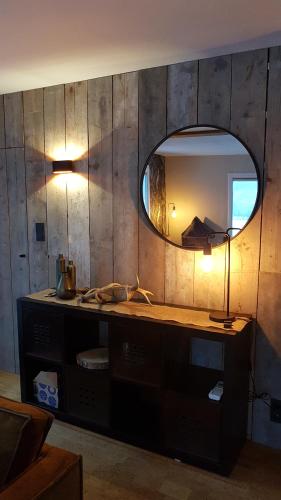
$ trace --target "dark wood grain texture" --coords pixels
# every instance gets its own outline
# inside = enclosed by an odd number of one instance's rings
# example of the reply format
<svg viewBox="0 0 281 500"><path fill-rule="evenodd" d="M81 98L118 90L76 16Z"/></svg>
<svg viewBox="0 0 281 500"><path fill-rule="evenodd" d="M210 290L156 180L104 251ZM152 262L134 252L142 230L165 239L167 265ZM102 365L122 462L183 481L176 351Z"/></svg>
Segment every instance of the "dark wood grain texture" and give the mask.
<svg viewBox="0 0 281 500"><path fill-rule="evenodd" d="M280 86L281 70L281 48L278 47L270 49L268 91L267 120L266 147L264 193L262 216L261 262L260 267L262 272L281 272L281 239L280 232L281 214L280 210L281 196L280 188L281 176L281 143L279 133L281 122L281 90Z"/></svg>
<svg viewBox="0 0 281 500"><path fill-rule="evenodd" d="M0 261L0 299L1 303L0 314L0 361L2 370L11 371L15 371L14 336L13 326L12 289L11 261L10 250L10 233L9 210L6 163L6 155L5 150L0 150L0 204L1 208L0 213L0 252L1 256Z"/></svg>
<svg viewBox="0 0 281 500"><path fill-rule="evenodd" d="M43 89L39 89L35 90L30 90L23 93L24 119L25 156L26 161L40 161L44 159L44 129L43 106Z"/></svg>
<svg viewBox="0 0 281 500"><path fill-rule="evenodd" d="M8 189L9 209L11 258L12 288L12 302L14 325L14 341L16 371L18 371L19 364L18 353L18 342L17 313L16 300L30 292L29 269L28 234L27 214L26 173L24 158L24 148L13 148L7 150L7 173Z"/></svg>
<svg viewBox="0 0 281 500"><path fill-rule="evenodd" d="M48 260L47 207L46 184L44 140L43 89L39 89L23 92L24 118L25 153L26 171L27 210L28 224L28 240L30 265L30 287L31 291L36 291L48 287ZM43 223L45 230L45 241L36 241L36 223Z"/></svg>
<svg viewBox="0 0 281 500"><path fill-rule="evenodd" d="M68 258L68 224L67 195L66 191L67 185L65 176L53 175L52 170L52 161L64 158L65 152L65 96L64 85L58 85L44 89L44 125L45 139L46 173L47 205L48 234L49 280L49 286L55 286L55 261L59 253L63 253Z"/></svg>
<svg viewBox="0 0 281 500"><path fill-rule="evenodd" d="M4 97L2 94L0 97L0 148L5 148L5 128L4 111Z"/></svg>
<svg viewBox="0 0 281 500"><path fill-rule="evenodd" d="M27 204L28 230L28 239L30 266L30 290L33 292L48 288L49 281L48 270L48 246L47 242L48 238L47 210L46 187L45 165L44 160L40 161L26 161L26 182ZM36 236L36 223L43 223L45 232L45 241L37 241Z"/></svg>
<svg viewBox="0 0 281 500"><path fill-rule="evenodd" d="M6 146L7 148L18 147L23 147L24 143L23 116L23 100L21 92L12 93L4 95L5 128Z"/></svg>
<svg viewBox="0 0 281 500"><path fill-rule="evenodd" d="M167 67L160 67L154 69L144 70L139 72L139 177L140 177L146 161L153 148L166 136L166 117ZM148 225L140 206L139 229L139 274L142 287L153 292L156 300L163 301L164 297L165 271L165 242L155 235Z"/></svg>
<svg viewBox="0 0 281 500"><path fill-rule="evenodd" d="M71 158L75 161L75 174L68 176L67 187L68 223L68 232L69 258L74 260L77 272L77 286L83 287L90 286L90 249L89 226L88 165L88 135L87 112L87 81L65 85L66 127L66 150Z"/></svg>
<svg viewBox="0 0 281 500"><path fill-rule="evenodd" d="M272 398L281 399L280 377L281 367L281 347L280 330L281 308L281 274L274 272L261 272L259 282L258 307L257 315L258 325L256 340L255 376L257 391L269 393ZM270 422L270 408L262 401L257 400L254 405L253 424L253 439L258 442L266 444L274 448L281 448L280 424L276 423Z"/></svg>
<svg viewBox="0 0 281 500"><path fill-rule="evenodd" d="M138 72L114 76L113 81L113 207L114 271L114 281L122 283L135 283L138 270L138 194L139 190L138 177Z"/></svg>
<svg viewBox="0 0 281 500"><path fill-rule="evenodd" d="M113 205L112 184L112 77L105 77L88 81L88 122L89 144L89 196L90 218L90 245L91 267L91 286L102 286L113 281L113 218L112 209Z"/></svg>
<svg viewBox="0 0 281 500"><path fill-rule="evenodd" d="M230 122L230 117L231 73L231 56L221 56L208 59L206 59L199 61L199 83L198 106L198 122L204 124L208 124L225 128L229 128Z"/></svg>
<svg viewBox="0 0 281 500"><path fill-rule="evenodd" d="M281 94L280 88L281 68L281 50L279 46L269 49L269 66L267 120L265 167L265 189L262 210L262 222L260 272L258 294L258 304L257 313L258 325L256 341L255 376L258 391L270 393L272 398L281 399L280 384L281 363L280 320L281 301L280 288L281 284L280 231L280 183L281 169L280 165L281 155L280 139L278 132L280 128ZM270 446L280 448L281 444L279 425L275 423L271 423L269 419L269 408L261 401L256 401L253 418L253 439L262 443L266 443Z"/></svg>

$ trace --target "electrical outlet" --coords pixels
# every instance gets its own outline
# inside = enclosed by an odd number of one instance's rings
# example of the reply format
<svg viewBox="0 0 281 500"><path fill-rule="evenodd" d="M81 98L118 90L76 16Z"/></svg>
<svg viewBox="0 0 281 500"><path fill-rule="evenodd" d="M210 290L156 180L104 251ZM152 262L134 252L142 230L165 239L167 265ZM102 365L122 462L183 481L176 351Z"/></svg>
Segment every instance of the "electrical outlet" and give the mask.
<svg viewBox="0 0 281 500"><path fill-rule="evenodd" d="M273 399L272 397L271 402L271 421L278 423L281 423L281 400Z"/></svg>

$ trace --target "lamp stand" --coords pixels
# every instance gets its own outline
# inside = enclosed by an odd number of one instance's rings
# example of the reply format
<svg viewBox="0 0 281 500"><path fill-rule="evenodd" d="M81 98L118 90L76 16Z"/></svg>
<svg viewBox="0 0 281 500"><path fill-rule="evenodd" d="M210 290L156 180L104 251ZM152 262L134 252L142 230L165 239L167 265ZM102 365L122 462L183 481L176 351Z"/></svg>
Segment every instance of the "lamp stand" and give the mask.
<svg viewBox="0 0 281 500"><path fill-rule="evenodd" d="M235 316L234 315L230 313L229 309L230 305L230 236L229 232L234 229L237 229L235 228L228 228L224 234L227 239L228 264L227 275L227 289L226 298L227 306L226 311L215 311L209 314L209 319L212 321L222 323L231 323L235 320ZM218 233L220 232L216 233L214 234L220 234Z"/></svg>

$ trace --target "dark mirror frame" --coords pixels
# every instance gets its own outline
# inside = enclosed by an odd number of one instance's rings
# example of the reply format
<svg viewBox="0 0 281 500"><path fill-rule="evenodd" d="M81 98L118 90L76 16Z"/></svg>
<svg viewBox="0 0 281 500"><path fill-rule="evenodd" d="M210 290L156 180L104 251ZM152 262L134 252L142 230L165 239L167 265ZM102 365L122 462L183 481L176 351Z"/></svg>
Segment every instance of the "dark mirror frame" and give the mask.
<svg viewBox="0 0 281 500"><path fill-rule="evenodd" d="M257 161L255 157L245 142L237 135L225 128L211 124L199 123L195 125L189 125L175 130L169 134L164 137L153 149L147 158L143 167L140 179L140 198L142 210L149 225L158 236L165 241L176 247L184 250L195 251L201 251L204 249L193 249L179 245L173 242L167 238L157 230L151 221L147 212L145 208L143 197L143 181L146 169L152 157L161 144L176 133L193 128L206 127L214 128L225 132L231 135L242 144L248 153L253 162L256 171L258 184L258 188L256 201L250 217L247 222L244 226L235 236L231 237L231 241L241 234L251 221L256 213L260 205L262 196L261 181L261 176ZM214 245L214 249L225 244L224 242Z"/></svg>

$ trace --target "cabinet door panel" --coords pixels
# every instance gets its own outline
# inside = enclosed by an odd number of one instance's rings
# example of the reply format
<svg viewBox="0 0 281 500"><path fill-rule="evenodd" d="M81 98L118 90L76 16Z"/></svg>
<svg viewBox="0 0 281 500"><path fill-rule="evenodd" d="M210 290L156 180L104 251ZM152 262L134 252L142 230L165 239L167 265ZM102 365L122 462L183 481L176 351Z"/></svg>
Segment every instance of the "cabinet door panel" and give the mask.
<svg viewBox="0 0 281 500"><path fill-rule="evenodd" d="M220 453L219 444L220 425L221 417L221 405L209 400L197 399L192 399L183 395L168 391L165 396L164 401L163 416L165 445L168 449L181 454L190 454L198 457L202 457L216 461L218 461Z"/></svg>
<svg viewBox="0 0 281 500"><path fill-rule="evenodd" d="M113 377L157 387L160 387L161 383L162 351L161 342L161 335L159 326L150 325L145 322L121 321L112 323L110 330L110 357Z"/></svg>
<svg viewBox="0 0 281 500"><path fill-rule="evenodd" d="M110 407L110 380L108 370L89 370L74 366L67 366L65 371L66 377L66 402L67 412L72 415L76 416L105 427L109 427Z"/></svg>
<svg viewBox="0 0 281 500"><path fill-rule="evenodd" d="M24 346L25 352L49 360L57 362L64 362L64 344L63 340L64 328L64 318L62 313L50 311L45 308L33 306L27 306L23 308L23 326Z"/></svg>

